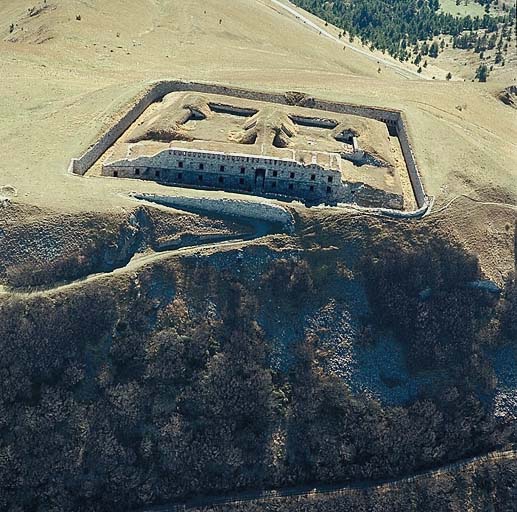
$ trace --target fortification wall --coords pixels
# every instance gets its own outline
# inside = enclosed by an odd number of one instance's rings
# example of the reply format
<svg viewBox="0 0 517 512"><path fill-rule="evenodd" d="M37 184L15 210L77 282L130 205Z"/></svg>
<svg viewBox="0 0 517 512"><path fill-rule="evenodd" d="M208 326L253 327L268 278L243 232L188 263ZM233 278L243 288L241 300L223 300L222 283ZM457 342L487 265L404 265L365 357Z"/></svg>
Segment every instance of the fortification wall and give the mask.
<svg viewBox="0 0 517 512"><path fill-rule="evenodd" d="M397 131L399 140L412 186L416 201L419 208L427 207L431 204L425 190L423 184L416 162L409 137L407 133L407 129L403 114L401 114L398 119L397 124Z"/></svg>
<svg viewBox="0 0 517 512"><path fill-rule="evenodd" d="M213 84L176 81L163 81L155 83L141 95L137 99L127 112L110 128L80 157L71 161L70 171L79 175L83 175L150 105L167 94L177 91L187 91L232 96L240 98L289 105L295 105L340 113L363 116L384 122L390 127L396 130L399 138L418 206L417 212L426 211L430 204L429 199L425 193L407 132L406 124L401 111L314 99L303 94L295 93L288 93L284 94L255 91Z"/></svg>
<svg viewBox="0 0 517 512"><path fill-rule="evenodd" d="M135 198L154 202L175 208L188 211L199 211L240 218L245 217L283 225L288 232L293 232L295 222L293 215L286 209L276 204L253 201L240 200L227 198L192 197L152 194L134 194Z"/></svg>
<svg viewBox="0 0 517 512"><path fill-rule="evenodd" d="M146 90L136 98L134 104L114 123L95 143L91 145L81 157L72 159L69 170L73 173L80 175L84 175L104 153L111 146L122 136L129 127L151 104L170 92L170 84L167 82L158 82Z"/></svg>

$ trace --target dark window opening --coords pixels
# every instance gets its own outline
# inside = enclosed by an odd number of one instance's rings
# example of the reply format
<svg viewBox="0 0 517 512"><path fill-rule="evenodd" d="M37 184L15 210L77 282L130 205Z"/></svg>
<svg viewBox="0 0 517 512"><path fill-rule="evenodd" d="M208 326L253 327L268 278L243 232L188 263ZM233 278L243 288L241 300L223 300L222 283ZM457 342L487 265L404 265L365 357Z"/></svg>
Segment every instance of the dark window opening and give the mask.
<svg viewBox="0 0 517 512"><path fill-rule="evenodd" d="M277 181L273 181L271 185L272 188L276 188L277 183L275 182Z"/></svg>
<svg viewBox="0 0 517 512"><path fill-rule="evenodd" d="M220 171L223 172L225 171L225 166L223 165L220 166Z"/></svg>
<svg viewBox="0 0 517 512"><path fill-rule="evenodd" d="M203 175L198 175L198 179L201 183L203 180Z"/></svg>
<svg viewBox="0 0 517 512"><path fill-rule="evenodd" d="M138 169L135 169L135 175L140 175L140 169L136 168Z"/></svg>
<svg viewBox="0 0 517 512"><path fill-rule="evenodd" d="M329 186L327 186L327 193L330 193L331 191L331 187Z"/></svg>
<svg viewBox="0 0 517 512"><path fill-rule="evenodd" d="M290 178L294 178L295 177L295 173L293 172L290 173Z"/></svg>
<svg viewBox="0 0 517 512"><path fill-rule="evenodd" d="M113 171L113 177L118 177L118 171Z"/></svg>
<svg viewBox="0 0 517 512"><path fill-rule="evenodd" d="M177 175L177 179L180 180L182 180L183 176L182 173L178 173Z"/></svg>
<svg viewBox="0 0 517 512"><path fill-rule="evenodd" d="M274 170L273 173L273 177L277 177L278 175L278 171Z"/></svg>
<svg viewBox="0 0 517 512"><path fill-rule="evenodd" d="M328 177L328 182L331 183L333 182L333 177L331 176Z"/></svg>
<svg viewBox="0 0 517 512"><path fill-rule="evenodd" d="M289 190L293 190L294 186L291 182L288 186Z"/></svg>
<svg viewBox="0 0 517 512"><path fill-rule="evenodd" d="M241 178L240 177L239 182L241 185L244 184L244 180L245 179Z"/></svg>
<svg viewBox="0 0 517 512"><path fill-rule="evenodd" d="M155 177L160 177L160 170L156 170L155 173Z"/></svg>
<svg viewBox="0 0 517 512"><path fill-rule="evenodd" d="M205 164L201 163L199 165L199 170L204 170L204 165Z"/></svg>
<svg viewBox="0 0 517 512"><path fill-rule="evenodd" d="M315 174L312 174L310 179L313 181L315 180L316 176Z"/></svg>
<svg viewBox="0 0 517 512"><path fill-rule="evenodd" d="M219 183L223 183L224 181L224 179L221 175L218 179Z"/></svg>
<svg viewBox="0 0 517 512"><path fill-rule="evenodd" d="M241 167L240 169L240 173L243 174L245 173L245 167Z"/></svg>
<svg viewBox="0 0 517 512"><path fill-rule="evenodd" d="M179 168L183 168L183 163L181 160L179 163L178 161L178 166Z"/></svg>
<svg viewBox="0 0 517 512"><path fill-rule="evenodd" d="M314 187L312 184L310 187L310 191L313 192L314 191Z"/></svg>

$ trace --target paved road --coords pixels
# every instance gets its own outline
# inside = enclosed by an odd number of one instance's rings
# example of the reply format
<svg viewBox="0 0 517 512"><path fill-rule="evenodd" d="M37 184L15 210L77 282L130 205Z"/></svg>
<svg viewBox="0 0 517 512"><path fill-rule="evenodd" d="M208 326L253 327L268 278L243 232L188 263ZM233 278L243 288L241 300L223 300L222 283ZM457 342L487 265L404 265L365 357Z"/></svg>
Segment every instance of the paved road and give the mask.
<svg viewBox="0 0 517 512"><path fill-rule="evenodd" d="M509 450L497 451L463 460L443 466L434 470L418 472L409 477L382 481L376 483L365 481L350 483L343 485L324 485L312 487L306 486L289 487L270 491L251 491L222 496L210 496L194 499L183 503L144 508L141 512L182 512L193 508L206 507L217 505L242 504L258 500L267 502L284 497L305 497L309 498L318 495L333 497L345 496L354 491L379 488L385 491L394 490L405 484L410 484L424 479L436 477L455 470L473 468L480 463L507 460L517 462L517 450L514 448Z"/></svg>
<svg viewBox="0 0 517 512"><path fill-rule="evenodd" d="M321 35L349 48L353 51L362 55L373 61L384 64L387 67L394 70L399 75L407 79L411 79L430 80L430 78L423 76L416 71L397 64L396 60L389 60L379 56L377 56L368 51L350 44L332 34L305 16L297 9L292 5L279 0L269 0L274 4L280 8L293 15L299 20L307 26L318 31Z"/></svg>

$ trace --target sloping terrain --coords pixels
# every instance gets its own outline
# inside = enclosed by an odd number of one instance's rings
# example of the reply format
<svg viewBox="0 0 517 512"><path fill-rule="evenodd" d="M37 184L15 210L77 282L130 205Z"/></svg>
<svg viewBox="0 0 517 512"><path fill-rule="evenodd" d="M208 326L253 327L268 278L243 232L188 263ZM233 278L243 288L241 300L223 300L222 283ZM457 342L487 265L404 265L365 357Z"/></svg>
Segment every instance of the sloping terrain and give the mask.
<svg viewBox="0 0 517 512"><path fill-rule="evenodd" d="M198 253L179 254L136 268L43 293L6 295L0 302L2 442L0 507L25 509L124 510L186 500L189 496L323 483L371 482L398 478L511 446L516 440L514 409L504 406L515 398L515 387L498 399L499 374L487 352L515 346L513 318L517 288L509 282L500 301L487 291L469 286L482 276L476 259L448 237L436 219L409 226L402 222L377 221L353 214L337 217L329 212L297 218L300 235L271 235L240 247L213 247ZM492 475L495 486L508 484ZM424 497L416 486L414 496Z"/></svg>
<svg viewBox="0 0 517 512"><path fill-rule="evenodd" d="M508 84L412 80L386 66L338 44L269 0L144 0L140 1L50 0L46 2L23 1L0 4L0 74L2 78L0 113L0 283L22 289L23 293L0 293L0 510L124 510L186 500L193 495L318 483L368 482L398 478L511 446L516 440L516 323L517 301L516 270L517 128L515 110L496 97ZM124 267L128 260L162 244L190 247L213 237L245 236L251 230L243 221L186 214L171 209L149 210L128 197L129 192L201 194L146 182L67 174L70 158L81 154L150 81L167 78L202 80L265 90L300 91L319 97L404 110L416 157L434 204L431 214L420 221L379 219L364 214L289 205L297 223L292 234L267 235L239 246L212 246ZM489 460L474 478L459 471L437 482L441 497L462 478L466 489L482 496L472 510L513 506L514 461L501 465ZM408 482L411 490L390 501L402 511L407 497L433 511L446 501L425 499L434 492ZM364 509L384 508L386 493L366 495ZM292 501L271 510L309 510L306 502ZM27 286L46 286L33 295ZM102 271L100 278L78 280ZM60 288L69 279L78 284Z"/></svg>

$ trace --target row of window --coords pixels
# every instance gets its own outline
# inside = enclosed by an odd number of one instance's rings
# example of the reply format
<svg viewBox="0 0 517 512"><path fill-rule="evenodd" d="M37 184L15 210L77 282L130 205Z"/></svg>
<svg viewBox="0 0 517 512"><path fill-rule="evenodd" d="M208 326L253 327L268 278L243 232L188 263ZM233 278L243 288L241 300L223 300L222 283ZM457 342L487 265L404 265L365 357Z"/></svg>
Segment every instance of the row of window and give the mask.
<svg viewBox="0 0 517 512"><path fill-rule="evenodd" d="M297 166L298 164L294 161L281 161L270 159L266 159L254 157L230 156L215 154L206 153L204 156L207 159L222 159L226 160L231 159L231 161L245 161L251 163L255 163L263 165L275 165L279 164L287 166ZM169 151L170 156L174 155L178 155L189 156L190 153L185 151Z"/></svg>
<svg viewBox="0 0 517 512"><path fill-rule="evenodd" d="M198 163L198 170L205 170L205 166L204 163ZM179 160L178 164L178 168L183 169L184 167L184 162ZM241 166L240 170L240 174L246 174L246 168ZM273 169L272 174L273 178L278 176L278 171ZM219 171L221 172L225 172L225 166L220 164ZM310 180L315 182L316 178L316 174L311 174ZM333 176L328 176L327 180L328 180L329 184L333 182ZM291 179L295 178L295 172L290 172L289 176Z"/></svg>
<svg viewBox="0 0 517 512"><path fill-rule="evenodd" d="M266 182L272 189L277 188L277 184L276 180L271 182ZM183 173L179 172L176 176L176 180L180 183L183 179ZM157 179L161 177L161 171L158 169L154 171L154 175ZM198 176L198 180L201 184L204 180L204 175L199 174ZM218 183L224 184L224 177L219 175L218 179ZM244 186L245 182L245 178L239 178L239 184ZM289 182L288 186L288 190L294 190L294 184ZM326 186L326 193L331 193L332 189L330 186ZM136 168L134 172L136 176L140 175L140 169ZM310 185L309 190L310 192L314 192L315 188L314 185ZM114 169L113 173L113 177L118 177L118 171Z"/></svg>

